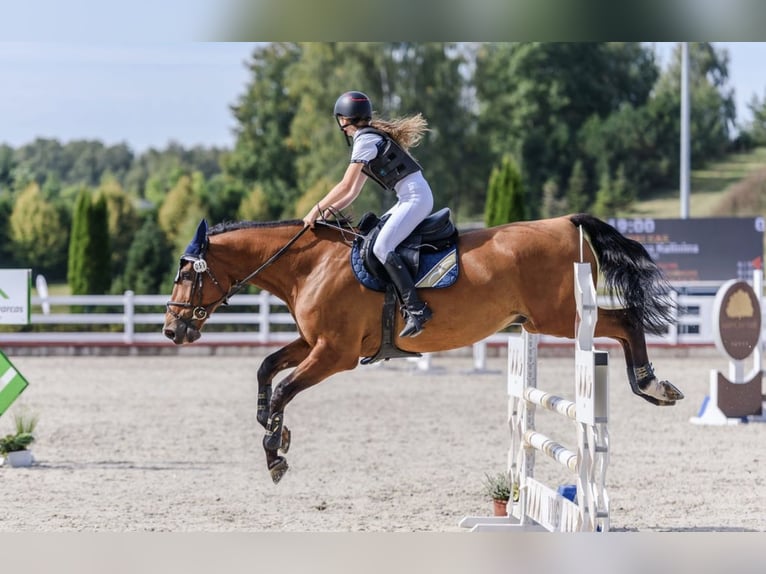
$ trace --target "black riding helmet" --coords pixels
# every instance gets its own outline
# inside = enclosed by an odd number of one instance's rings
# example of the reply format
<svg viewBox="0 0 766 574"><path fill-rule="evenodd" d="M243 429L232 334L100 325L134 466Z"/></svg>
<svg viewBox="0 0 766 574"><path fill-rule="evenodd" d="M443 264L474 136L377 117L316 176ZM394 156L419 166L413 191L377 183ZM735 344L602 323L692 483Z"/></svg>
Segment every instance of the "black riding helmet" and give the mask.
<svg viewBox="0 0 766 574"><path fill-rule="evenodd" d="M356 125L361 121L369 121L372 117L372 103L367 95L358 91L350 91L341 95L336 101L334 108L334 116L342 132L344 128L341 126L340 117L345 117L350 119L352 125ZM351 139L346 135L346 142L351 146Z"/></svg>

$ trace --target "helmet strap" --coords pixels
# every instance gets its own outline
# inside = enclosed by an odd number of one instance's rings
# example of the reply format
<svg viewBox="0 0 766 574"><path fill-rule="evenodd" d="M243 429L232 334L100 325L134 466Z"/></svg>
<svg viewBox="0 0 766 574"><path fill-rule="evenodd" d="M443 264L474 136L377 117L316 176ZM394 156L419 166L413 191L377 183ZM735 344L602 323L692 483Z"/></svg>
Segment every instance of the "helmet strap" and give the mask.
<svg viewBox="0 0 766 574"><path fill-rule="evenodd" d="M351 147L353 140L354 139L345 132L344 128L350 126L358 127L359 122L364 121L362 118L347 118L351 121L344 127L341 123L340 119L341 115L339 114L335 116L335 118L337 123L346 140L347 146Z"/></svg>

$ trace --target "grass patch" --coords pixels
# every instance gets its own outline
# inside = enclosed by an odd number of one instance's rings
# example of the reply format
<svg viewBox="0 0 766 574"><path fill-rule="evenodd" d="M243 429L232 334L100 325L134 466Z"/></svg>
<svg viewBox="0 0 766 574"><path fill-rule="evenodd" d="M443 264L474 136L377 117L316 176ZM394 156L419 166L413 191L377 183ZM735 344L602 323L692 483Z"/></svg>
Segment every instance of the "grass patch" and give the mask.
<svg viewBox="0 0 766 574"><path fill-rule="evenodd" d="M766 146L746 152L734 153L719 161L711 162L700 169L692 170L690 186L689 209L691 217L708 217L721 214L716 213L716 208L730 189L735 185L753 173L766 167ZM636 203L626 215L663 218L680 218L680 189L659 190L649 198Z"/></svg>

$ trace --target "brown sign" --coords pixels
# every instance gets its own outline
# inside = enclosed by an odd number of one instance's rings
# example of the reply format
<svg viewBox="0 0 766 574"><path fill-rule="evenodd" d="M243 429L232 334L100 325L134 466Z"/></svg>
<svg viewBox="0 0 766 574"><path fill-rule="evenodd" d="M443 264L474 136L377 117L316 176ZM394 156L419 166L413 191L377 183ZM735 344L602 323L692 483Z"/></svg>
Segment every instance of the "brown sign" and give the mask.
<svg viewBox="0 0 766 574"><path fill-rule="evenodd" d="M761 311L759 298L749 284L743 281L731 280L723 285L717 293L714 308L714 315L718 319L714 329L718 348L733 360L743 360L750 356L759 343L761 331Z"/></svg>

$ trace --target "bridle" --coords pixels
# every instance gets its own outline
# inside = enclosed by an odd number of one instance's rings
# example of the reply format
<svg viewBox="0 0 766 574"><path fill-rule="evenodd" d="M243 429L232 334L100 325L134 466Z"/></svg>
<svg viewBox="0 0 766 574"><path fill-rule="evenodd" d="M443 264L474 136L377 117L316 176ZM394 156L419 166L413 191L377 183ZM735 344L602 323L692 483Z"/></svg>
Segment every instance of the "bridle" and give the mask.
<svg viewBox="0 0 766 574"><path fill-rule="evenodd" d="M191 261L195 276L189 302L171 301L166 302L167 313L187 326L197 329L191 321L203 321L209 317L213 309L221 305L226 305L231 297L241 291L251 280L281 257L306 231L308 227L304 225L299 232L259 267L244 278L236 282L226 291L210 269L204 257L206 249L202 250L199 256L195 256L187 254L181 257L181 267L184 261ZM205 273L212 281L222 295L207 305L203 304L202 288ZM191 318L185 317L174 311L171 307L178 307L182 309L192 309ZM178 284L180 277L180 267L179 272L173 283ZM198 296L198 304L194 305L195 292Z"/></svg>

